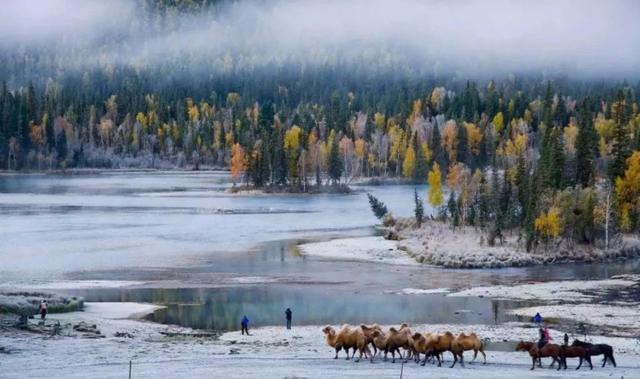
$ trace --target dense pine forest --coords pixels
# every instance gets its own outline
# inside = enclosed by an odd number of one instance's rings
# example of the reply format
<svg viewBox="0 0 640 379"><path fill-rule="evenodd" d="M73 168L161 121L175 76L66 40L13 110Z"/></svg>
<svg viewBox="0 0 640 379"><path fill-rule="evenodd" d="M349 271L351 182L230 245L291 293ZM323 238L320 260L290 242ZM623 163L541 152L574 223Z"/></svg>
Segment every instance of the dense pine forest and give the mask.
<svg viewBox="0 0 640 379"><path fill-rule="evenodd" d="M491 75L465 75L446 67L415 64L415 57L391 56L383 47L379 51L344 54L323 50L312 52L321 65L276 54L258 64L254 63L264 53L233 49L197 54L191 49L175 49L162 59L153 58L152 52L138 53L115 33L86 39L31 42L3 41L0 53L0 168L11 170L45 170L79 168L107 168L228 167L236 184L304 191L313 186L371 177L398 178L414 183L430 182L429 202L455 225L474 225L489 229L492 241L514 227L526 232L527 246L561 237L579 243L591 243L608 230L637 231L640 226L640 85L620 79L610 80L529 69ZM219 11L220 3L204 1L138 1L134 6L136 21L127 33L169 34L190 18ZM354 64L371 52L371 65ZM110 54L130 55L131 59L114 59ZM445 196L441 187L445 182L449 190Z"/></svg>

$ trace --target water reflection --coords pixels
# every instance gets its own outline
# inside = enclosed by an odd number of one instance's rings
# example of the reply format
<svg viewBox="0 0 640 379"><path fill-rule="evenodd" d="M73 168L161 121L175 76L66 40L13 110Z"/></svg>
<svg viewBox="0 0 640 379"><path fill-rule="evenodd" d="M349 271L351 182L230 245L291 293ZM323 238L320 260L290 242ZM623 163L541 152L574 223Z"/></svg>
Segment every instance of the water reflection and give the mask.
<svg viewBox="0 0 640 379"><path fill-rule="evenodd" d="M294 325L313 325L351 323L367 323L398 324L402 322L417 323L432 323L495 324L510 319L504 312L513 303L494 301L482 298L469 298L447 297L441 294L415 296L384 293L354 293L327 286L309 286L295 287L279 285L208 289L149 289L73 291L77 295L84 296L87 301L132 301L165 304L167 308L156 311L148 320L168 324L174 324L201 329L218 330L237 329L239 321L245 313L253 326L279 325L284 323L284 310L288 307L292 308Z"/></svg>

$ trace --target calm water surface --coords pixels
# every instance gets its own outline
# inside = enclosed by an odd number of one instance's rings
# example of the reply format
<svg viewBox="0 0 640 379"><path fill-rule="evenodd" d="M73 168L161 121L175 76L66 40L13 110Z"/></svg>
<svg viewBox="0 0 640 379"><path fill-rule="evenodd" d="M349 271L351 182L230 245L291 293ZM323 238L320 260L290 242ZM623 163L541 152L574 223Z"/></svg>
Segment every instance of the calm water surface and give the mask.
<svg viewBox="0 0 640 379"><path fill-rule="evenodd" d="M224 191L230 186L226 172L109 172L87 175L0 175L0 261L0 284L73 279L172 281L160 288L64 290L69 293L85 296L88 301L141 301L167 305L149 318L155 321L207 329L235 329L241 316L246 313L255 325L282 324L284 308L291 307L297 324L337 324L345 322L414 323L498 323L508 319L503 311L515 304L478 298L454 298L441 295L398 295L403 288L456 288L531 280L598 279L618 274L640 272L640 262L543 266L494 270L447 270L423 266L397 266L352 262L330 262L299 256L296 248L297 242L338 236L371 235L376 221L369 209L365 192L371 192L383 200L396 215L411 215L414 186L358 187L359 192L349 195L230 195ZM288 284L236 285L212 289L209 281L222 275L275 277L286 280ZM418 190L424 196L427 188L419 185Z"/></svg>

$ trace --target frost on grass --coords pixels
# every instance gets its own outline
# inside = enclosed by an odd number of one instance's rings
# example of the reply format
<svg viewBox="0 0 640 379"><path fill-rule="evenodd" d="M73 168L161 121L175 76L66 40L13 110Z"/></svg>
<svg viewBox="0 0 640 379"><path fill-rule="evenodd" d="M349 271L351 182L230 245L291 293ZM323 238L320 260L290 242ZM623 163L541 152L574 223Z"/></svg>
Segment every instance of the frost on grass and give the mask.
<svg viewBox="0 0 640 379"><path fill-rule="evenodd" d="M50 313L76 311L82 309L83 305L83 299L76 297L69 297L47 293L35 292L18 291L14 292L4 292L0 293L0 313L10 313L28 316L37 314L39 305L42 300L47 300L48 304L48 309Z"/></svg>
<svg viewBox="0 0 640 379"><path fill-rule="evenodd" d="M532 252L527 252L519 241L517 234L505 234L503 243L496 242L495 246L490 246L487 242L485 233L468 226L461 226L453 230L449 224L436 221L427 221L419 228L415 228L415 222L411 219L398 219L396 231L401 240L402 245L417 261L452 268L490 268L519 267L543 264L605 261L613 259L627 259L640 256L640 239L633 237L626 237L623 244L616 248L611 248L606 252L599 248L580 246L576 247L561 245L556 248L547 250L540 248Z"/></svg>
<svg viewBox="0 0 640 379"><path fill-rule="evenodd" d="M497 299L520 300L563 301L587 301L594 298L603 291L613 288L629 287L635 285L639 278L634 276L626 276L622 277L616 277L605 280L597 280L589 281L585 280L565 281L556 281L537 283L532 283L509 286L502 285L496 286L475 287L447 295L449 296L467 297L476 296L490 297Z"/></svg>
<svg viewBox="0 0 640 379"><path fill-rule="evenodd" d="M300 245L300 251L301 255L310 256L325 259L331 259L374 262L389 264L406 265L414 265L419 264L404 251L398 248L397 242L387 240L382 237L361 237L359 238L350 238L334 239L329 241L309 243Z"/></svg>

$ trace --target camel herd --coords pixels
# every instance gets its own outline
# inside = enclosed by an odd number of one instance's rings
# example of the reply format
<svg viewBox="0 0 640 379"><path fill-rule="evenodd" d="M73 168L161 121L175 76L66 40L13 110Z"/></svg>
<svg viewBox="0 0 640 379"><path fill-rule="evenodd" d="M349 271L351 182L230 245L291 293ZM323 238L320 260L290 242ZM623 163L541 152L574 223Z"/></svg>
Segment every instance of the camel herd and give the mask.
<svg viewBox="0 0 640 379"><path fill-rule="evenodd" d="M479 351L482 355L486 364L486 357L483 343L473 332L469 335L462 333L455 337L450 331L443 334L421 333L413 333L406 323L397 329L392 327L386 332L378 325L361 325L357 327L345 324L338 332L332 326L326 326L323 330L327 344L336 350L334 359L338 358L339 350L345 350L347 360L354 358L357 350L359 357L354 361L358 361L364 356L369 358L372 363L379 352L384 352L384 361L390 352L392 356L392 362L395 362L396 353L406 363L410 358L424 366L429 358L439 361L437 366L441 366L442 354L447 351L452 353L454 360L452 367L459 361L462 366L464 366L463 352L474 350L474 361ZM350 358L349 352L351 348L353 351ZM369 345L374 350L372 355ZM402 350L406 352L403 359Z"/></svg>
<svg viewBox="0 0 640 379"><path fill-rule="evenodd" d="M378 324L354 326L346 324L337 330L330 326L323 327L323 331L327 344L335 350L334 360L338 358L338 354L341 350L345 351L347 360L353 359L357 362L361 360L363 356L373 362L375 357L384 352L384 358L386 362L388 353L392 354L392 362L395 362L396 354L406 363L411 359L424 366L429 359L438 362L439 368L443 359L443 353L450 352L453 356L452 369L458 361L464 367L464 351L474 351L473 361L477 358L478 353L482 354L485 365L486 359L483 341L473 333L469 334L461 333L455 337L450 331L441 334L427 333L413 333L407 324L402 324L398 329L391 327L385 332ZM603 367L609 361L616 367L612 346L604 344L590 344L576 339L571 346L548 343L539 349L537 342L528 342L520 341L516 347L516 351L528 352L532 360L532 371L537 363L541 368L541 358L547 357L552 358L551 366L558 362L558 370L567 368L566 358L579 358L580 362L576 369L580 368L585 360L592 369L591 356L604 355ZM358 358L354 359L356 352L360 353Z"/></svg>

